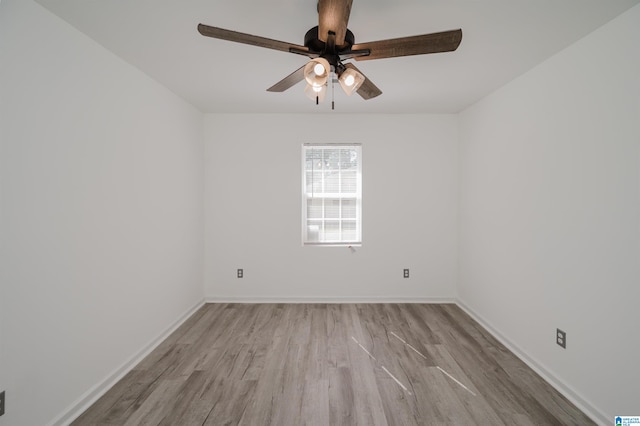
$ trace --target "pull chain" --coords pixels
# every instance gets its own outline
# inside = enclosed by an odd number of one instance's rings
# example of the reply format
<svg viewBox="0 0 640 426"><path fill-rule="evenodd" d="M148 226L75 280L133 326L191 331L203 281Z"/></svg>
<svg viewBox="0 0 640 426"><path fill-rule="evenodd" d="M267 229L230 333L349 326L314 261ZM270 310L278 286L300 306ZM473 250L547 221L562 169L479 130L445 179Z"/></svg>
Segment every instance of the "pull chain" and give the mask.
<svg viewBox="0 0 640 426"><path fill-rule="evenodd" d="M336 75L332 73L331 79L332 83L332 110L336 109L335 108L334 99L334 88L335 82L334 75Z"/></svg>

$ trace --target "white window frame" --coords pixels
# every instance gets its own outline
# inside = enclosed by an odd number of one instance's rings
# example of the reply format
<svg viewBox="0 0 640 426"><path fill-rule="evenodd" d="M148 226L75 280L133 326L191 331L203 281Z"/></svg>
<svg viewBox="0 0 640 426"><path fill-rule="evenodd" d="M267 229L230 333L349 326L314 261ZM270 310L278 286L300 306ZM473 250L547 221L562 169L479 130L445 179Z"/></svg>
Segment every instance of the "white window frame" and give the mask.
<svg viewBox="0 0 640 426"><path fill-rule="evenodd" d="M322 144L304 143L302 147L302 245L307 246L362 246L362 145L354 143L350 144ZM307 185L307 181L310 171L312 176L316 176L318 170L307 168L306 153L310 150L334 150L342 148L355 149L357 153L356 187L355 192L349 192L325 193L325 170L323 164L319 165L322 176L321 185L323 189L318 194L313 191L314 185ZM322 204L320 217L308 218L309 206L309 201L322 199ZM355 200L355 218L344 218L343 213L345 209L342 200ZM334 204L338 201L338 217L327 217L326 201L330 201ZM343 226L350 221L355 223L355 235L351 231L352 238L346 238ZM338 238L329 238L328 235L335 235L335 233L327 232L327 223L338 224ZM342 188L342 171L338 170L339 187ZM317 231L313 232L311 224L316 221L318 225ZM335 173L336 169L330 169L326 173Z"/></svg>

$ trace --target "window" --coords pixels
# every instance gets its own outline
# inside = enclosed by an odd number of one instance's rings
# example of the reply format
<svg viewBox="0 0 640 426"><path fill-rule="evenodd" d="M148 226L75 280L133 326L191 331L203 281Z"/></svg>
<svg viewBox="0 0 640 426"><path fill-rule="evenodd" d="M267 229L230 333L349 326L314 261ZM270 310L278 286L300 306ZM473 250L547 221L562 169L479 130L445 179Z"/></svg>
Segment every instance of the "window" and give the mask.
<svg viewBox="0 0 640 426"><path fill-rule="evenodd" d="M303 245L361 245L362 207L362 150L360 144L336 145L303 144L302 221Z"/></svg>

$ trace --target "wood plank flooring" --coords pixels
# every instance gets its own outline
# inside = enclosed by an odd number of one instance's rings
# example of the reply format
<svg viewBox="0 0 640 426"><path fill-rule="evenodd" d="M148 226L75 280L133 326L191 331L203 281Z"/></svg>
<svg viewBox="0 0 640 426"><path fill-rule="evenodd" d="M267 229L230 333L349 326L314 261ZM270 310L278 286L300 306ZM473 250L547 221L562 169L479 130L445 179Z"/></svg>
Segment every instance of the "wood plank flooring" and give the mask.
<svg viewBox="0 0 640 426"><path fill-rule="evenodd" d="M79 425L436 425L590 425L594 423L454 304L206 304L72 424Z"/></svg>

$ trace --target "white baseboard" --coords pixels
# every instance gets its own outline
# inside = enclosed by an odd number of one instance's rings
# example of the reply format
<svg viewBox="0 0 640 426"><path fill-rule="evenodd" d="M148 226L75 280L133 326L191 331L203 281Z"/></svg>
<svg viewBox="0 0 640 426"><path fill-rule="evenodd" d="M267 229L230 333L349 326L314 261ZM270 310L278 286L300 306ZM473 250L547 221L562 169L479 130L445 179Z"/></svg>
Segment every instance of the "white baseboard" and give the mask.
<svg viewBox="0 0 640 426"><path fill-rule="evenodd" d="M184 313L161 333L115 370L104 379L90 389L69 407L48 424L48 426L62 426L67 425L77 418L88 408L107 392L108 390L120 380L172 333L199 309L205 304L204 300L201 300Z"/></svg>
<svg viewBox="0 0 640 426"><path fill-rule="evenodd" d="M446 303L456 303L455 299L450 297L413 298L409 297L236 297L210 296L205 298L207 303L239 303L248 304L271 303L294 304L316 303L319 304L348 304L367 303L371 304L394 303L410 303L423 304Z"/></svg>
<svg viewBox="0 0 640 426"><path fill-rule="evenodd" d="M612 424L613 419L603 413L570 386L562 381L553 374L539 362L532 357L528 355L481 316L459 299L454 302L476 321L480 324L492 335L553 387L595 422L602 426L608 425Z"/></svg>

